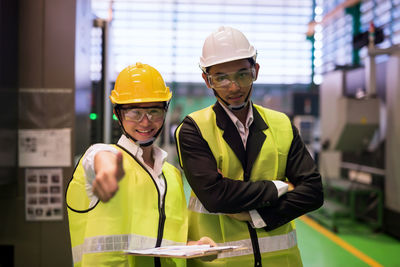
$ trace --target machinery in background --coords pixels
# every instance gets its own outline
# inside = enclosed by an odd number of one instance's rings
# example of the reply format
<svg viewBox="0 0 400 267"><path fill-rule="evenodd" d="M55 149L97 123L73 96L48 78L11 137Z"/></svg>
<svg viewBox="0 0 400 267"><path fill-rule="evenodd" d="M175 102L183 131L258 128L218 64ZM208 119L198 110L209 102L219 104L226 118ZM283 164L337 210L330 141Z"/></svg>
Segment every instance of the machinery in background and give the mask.
<svg viewBox="0 0 400 267"><path fill-rule="evenodd" d="M320 134L319 129L319 94L315 92L297 92L292 95L293 103L293 123L299 131L300 135L302 138L308 150L316 162L318 162L318 156L320 149L320 145L319 138Z"/></svg>
<svg viewBox="0 0 400 267"><path fill-rule="evenodd" d="M400 148L400 142L398 138L400 131L400 121L398 117L400 113L400 54L398 46L387 49L377 49L373 47L369 49L369 54L365 68L349 69L340 69L326 74L320 88L320 96L321 140L322 148L319 165L323 177L326 198L324 206L311 216L323 222L323 217L327 218L333 230L338 231L338 218L343 217L364 221L377 230L383 230L394 236L400 237L399 229L394 222L400 220L400 197L398 193L400 189L400 165L395 163L396 153ZM386 53L386 58L381 58L379 64L375 64L375 56Z"/></svg>
<svg viewBox="0 0 400 267"><path fill-rule="evenodd" d="M379 128L379 109L380 101L377 97L361 99L346 97L338 98L335 106L337 107L336 114L336 118L337 118L335 127L332 132L329 133L330 138L328 139L335 150L346 152L352 152L356 153L368 149L374 135Z"/></svg>
<svg viewBox="0 0 400 267"><path fill-rule="evenodd" d="M318 126L318 118L310 115L296 115L293 119L293 123L299 131L300 135L302 138L309 152L315 160L319 151L319 147Z"/></svg>

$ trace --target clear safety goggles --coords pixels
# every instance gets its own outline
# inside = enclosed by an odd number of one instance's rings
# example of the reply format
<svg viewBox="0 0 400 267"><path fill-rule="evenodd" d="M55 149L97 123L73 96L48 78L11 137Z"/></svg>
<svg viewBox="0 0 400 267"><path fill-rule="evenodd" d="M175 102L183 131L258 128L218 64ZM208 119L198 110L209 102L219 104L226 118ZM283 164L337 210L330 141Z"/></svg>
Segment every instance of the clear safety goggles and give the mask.
<svg viewBox="0 0 400 267"><path fill-rule="evenodd" d="M255 68L250 68L248 69L243 69L236 72L224 73L211 74L207 74L207 77L210 84L213 88L218 89L226 89L230 87L233 81L234 82L239 86L242 87L247 87L251 85L255 79L256 77L256 73Z"/></svg>
<svg viewBox="0 0 400 267"><path fill-rule="evenodd" d="M158 122L164 120L166 112L166 108L156 107L147 107L137 108L133 107L135 108L121 108L121 112L124 119L128 121L137 122L141 122L143 119L145 115L146 115L149 121L154 122Z"/></svg>

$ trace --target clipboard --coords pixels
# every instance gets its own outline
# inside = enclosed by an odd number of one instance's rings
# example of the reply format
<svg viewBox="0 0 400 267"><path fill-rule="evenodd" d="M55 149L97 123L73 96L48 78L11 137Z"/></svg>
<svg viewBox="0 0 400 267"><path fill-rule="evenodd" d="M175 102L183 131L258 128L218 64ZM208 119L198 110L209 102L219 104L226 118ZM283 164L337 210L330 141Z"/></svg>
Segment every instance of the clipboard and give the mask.
<svg viewBox="0 0 400 267"><path fill-rule="evenodd" d="M182 258L186 259L202 257L211 256L216 255L223 252L228 252L240 250L247 249L247 247L237 246L228 246L212 247L209 245L196 245L192 246L167 246L147 249L129 250L124 250L124 253L129 255L140 256L160 257L177 258Z"/></svg>

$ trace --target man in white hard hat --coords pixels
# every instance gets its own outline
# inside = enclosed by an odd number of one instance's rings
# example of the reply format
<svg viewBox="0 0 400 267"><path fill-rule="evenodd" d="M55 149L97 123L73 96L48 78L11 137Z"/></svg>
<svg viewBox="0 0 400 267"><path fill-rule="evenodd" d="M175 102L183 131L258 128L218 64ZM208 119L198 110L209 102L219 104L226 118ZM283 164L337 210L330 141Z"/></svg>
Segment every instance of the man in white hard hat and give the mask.
<svg viewBox="0 0 400 267"><path fill-rule="evenodd" d="M241 245L247 249L220 254L216 260L209 262L195 260L188 262L188 266L302 266L293 219L320 207L323 202L323 195L321 177L297 130L285 114L253 104L250 99L253 83L257 78L260 66L256 61L256 50L239 30L229 27L220 27L217 31L208 36L204 44L200 64L203 71L202 76L208 88L212 89L218 101L213 105L188 115L177 129L175 134L180 163L193 190L190 199L189 238L195 240L202 236L209 236L220 245ZM288 190L288 182L294 186L293 190Z"/></svg>

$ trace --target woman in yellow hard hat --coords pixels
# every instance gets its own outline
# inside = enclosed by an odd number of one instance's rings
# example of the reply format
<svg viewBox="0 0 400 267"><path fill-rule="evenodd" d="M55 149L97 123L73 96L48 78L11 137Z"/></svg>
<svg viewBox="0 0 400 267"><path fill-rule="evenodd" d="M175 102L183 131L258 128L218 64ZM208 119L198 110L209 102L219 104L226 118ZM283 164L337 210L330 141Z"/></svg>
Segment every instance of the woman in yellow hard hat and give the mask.
<svg viewBox="0 0 400 267"><path fill-rule="evenodd" d="M137 63L124 69L118 76L110 98L123 133L116 145L97 144L90 147L80 161L75 170L71 181L67 189L67 201L72 250L74 266L185 266L186 262L182 259L141 257L125 255L122 251L128 249L148 248L169 245L187 244L187 211L180 172L173 166L165 161L167 153L153 143L163 127L165 117L172 94L158 71L149 65ZM206 238L194 243L199 244L206 242L215 246L212 241Z"/></svg>
<svg viewBox="0 0 400 267"><path fill-rule="evenodd" d="M116 81L114 90L111 93L110 99L114 106L114 112L118 118L124 134L142 147L150 146L161 131L168 105L172 95L168 87L166 87L163 79L157 70L146 64L137 63L125 69L120 73ZM129 132L132 122L142 121L144 114L147 114L147 122L152 122L153 130L157 128L155 132L147 130L148 125L140 125L136 131ZM139 110L133 109L130 107L143 108Z"/></svg>

